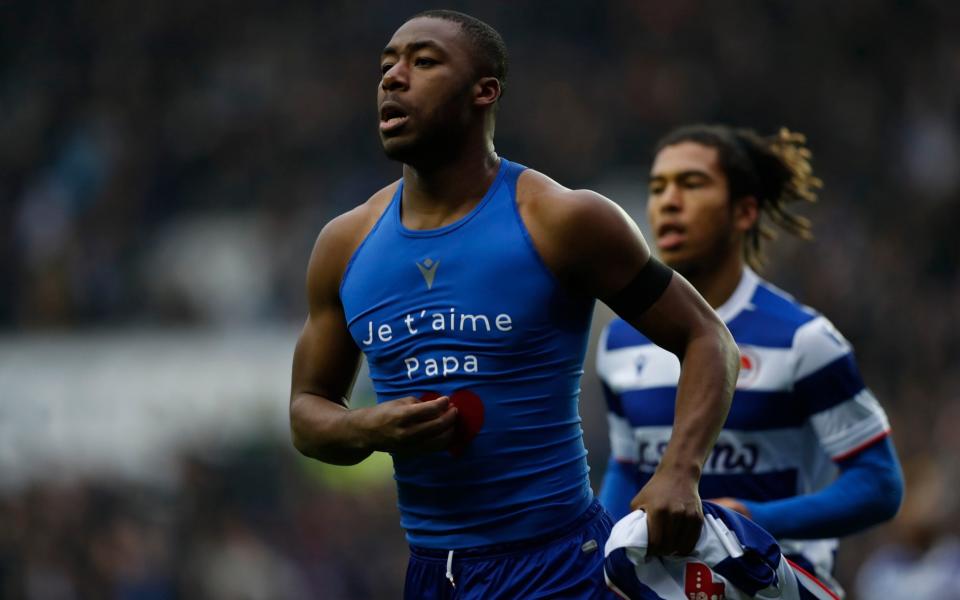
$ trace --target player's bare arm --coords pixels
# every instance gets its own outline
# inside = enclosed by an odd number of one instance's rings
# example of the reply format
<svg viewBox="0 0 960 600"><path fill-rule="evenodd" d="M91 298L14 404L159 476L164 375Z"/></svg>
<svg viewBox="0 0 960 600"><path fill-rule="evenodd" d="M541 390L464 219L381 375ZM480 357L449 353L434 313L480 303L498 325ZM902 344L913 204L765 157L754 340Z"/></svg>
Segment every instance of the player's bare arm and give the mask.
<svg viewBox="0 0 960 600"><path fill-rule="evenodd" d="M339 286L350 257L373 226L395 186L390 186L363 205L331 221L320 233L313 249L307 271L308 316L294 353L290 407L291 431L295 447L303 454L331 464L351 465L362 461L374 451L423 452L438 450L447 447L454 430L456 410L445 396L424 403L413 397L400 398L368 408L349 409L348 399L360 363L360 351L349 333L339 295Z"/></svg>
<svg viewBox="0 0 960 600"><path fill-rule="evenodd" d="M609 301L618 314L660 346L679 356L682 366L673 435L656 474L633 500L632 509L643 508L650 516L650 550L656 553L689 552L696 542L703 519L697 488L703 465L726 418L738 371L739 354L727 328L703 299L684 278L674 273L660 296L645 308L644 287L655 286L664 276L649 268L650 252L637 226L616 204L591 191L568 190L535 172L521 178L517 196L523 218L544 260L568 289Z"/></svg>

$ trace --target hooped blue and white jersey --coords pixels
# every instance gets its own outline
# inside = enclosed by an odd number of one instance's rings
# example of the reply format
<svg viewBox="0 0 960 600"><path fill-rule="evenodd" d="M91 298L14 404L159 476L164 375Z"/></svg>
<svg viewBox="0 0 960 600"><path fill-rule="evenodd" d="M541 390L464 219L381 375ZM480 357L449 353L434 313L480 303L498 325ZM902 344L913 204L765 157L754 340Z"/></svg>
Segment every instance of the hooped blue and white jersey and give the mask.
<svg viewBox="0 0 960 600"><path fill-rule="evenodd" d="M849 344L827 319L746 269L735 292L717 311L729 328L741 351L741 370L728 419L704 468L700 489L702 498L730 497L762 502L815 492L830 483L838 473L834 463L852 455L889 434L889 423L883 410L862 380ZM616 318L604 329L598 350L597 369L607 399L612 461L599 498L616 519L628 513L630 500L652 475L670 438L680 366L676 356L658 347L624 321ZM800 558L823 579L830 580L837 540L779 540L784 554ZM622 485L625 476L636 485Z"/></svg>

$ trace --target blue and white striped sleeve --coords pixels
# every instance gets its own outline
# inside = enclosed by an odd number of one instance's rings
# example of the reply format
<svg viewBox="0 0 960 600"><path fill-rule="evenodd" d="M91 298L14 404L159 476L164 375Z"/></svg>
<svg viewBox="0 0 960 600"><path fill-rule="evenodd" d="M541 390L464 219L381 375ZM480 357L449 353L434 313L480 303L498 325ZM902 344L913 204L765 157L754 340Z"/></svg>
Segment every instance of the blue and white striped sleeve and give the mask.
<svg viewBox="0 0 960 600"><path fill-rule="evenodd" d="M890 434L890 425L886 414L873 394L864 384L850 344L825 317L819 316L798 328L793 341L793 348L797 355L794 392L806 407L812 426L825 452L835 461L843 460Z"/></svg>
<svg viewBox="0 0 960 600"><path fill-rule="evenodd" d="M799 327L794 338L793 349L797 356L794 392L806 408L813 428L825 452L835 461L843 460L887 436L890 430L888 418L877 400L864 383L854 358L851 345L824 316L819 316Z"/></svg>

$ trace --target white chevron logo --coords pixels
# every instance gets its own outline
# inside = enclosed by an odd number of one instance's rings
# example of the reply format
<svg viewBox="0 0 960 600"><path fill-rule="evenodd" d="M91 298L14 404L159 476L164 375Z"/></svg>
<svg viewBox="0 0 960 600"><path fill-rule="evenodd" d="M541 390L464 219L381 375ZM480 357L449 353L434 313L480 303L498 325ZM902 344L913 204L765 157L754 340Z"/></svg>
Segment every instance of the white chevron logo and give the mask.
<svg viewBox="0 0 960 600"><path fill-rule="evenodd" d="M432 287L437 269L439 265L439 261L434 261L427 257L422 263L418 262L416 265L424 279L428 289L432 289Z"/></svg>

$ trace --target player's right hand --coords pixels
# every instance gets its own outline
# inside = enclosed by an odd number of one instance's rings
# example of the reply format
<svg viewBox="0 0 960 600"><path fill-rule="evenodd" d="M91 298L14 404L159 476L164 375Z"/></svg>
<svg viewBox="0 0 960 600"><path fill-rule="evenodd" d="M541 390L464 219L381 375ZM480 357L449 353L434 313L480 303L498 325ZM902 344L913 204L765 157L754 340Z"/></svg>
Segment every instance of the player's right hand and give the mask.
<svg viewBox="0 0 960 600"><path fill-rule="evenodd" d="M699 479L682 472L668 469L661 465L653 476L633 499L630 505L632 510L643 510L647 513L648 543L647 553L652 556L689 555L693 550L699 538L704 519L698 488Z"/></svg>
<svg viewBox="0 0 960 600"><path fill-rule="evenodd" d="M374 450L405 454L420 454L446 449L453 439L457 417L457 409L446 395L435 399L422 401L414 397L406 397L381 403L373 407L356 411L358 417L355 424L368 447Z"/></svg>

